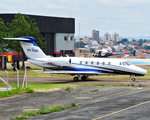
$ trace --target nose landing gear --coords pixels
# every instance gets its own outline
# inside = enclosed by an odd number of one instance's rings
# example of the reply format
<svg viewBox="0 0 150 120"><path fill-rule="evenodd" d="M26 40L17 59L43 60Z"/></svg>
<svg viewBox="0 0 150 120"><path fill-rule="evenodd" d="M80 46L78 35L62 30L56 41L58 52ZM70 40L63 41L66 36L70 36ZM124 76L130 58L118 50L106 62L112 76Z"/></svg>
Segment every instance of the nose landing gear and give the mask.
<svg viewBox="0 0 150 120"><path fill-rule="evenodd" d="M136 79L134 77L136 76L133 75L129 76L133 78L131 78L132 82L135 82Z"/></svg>

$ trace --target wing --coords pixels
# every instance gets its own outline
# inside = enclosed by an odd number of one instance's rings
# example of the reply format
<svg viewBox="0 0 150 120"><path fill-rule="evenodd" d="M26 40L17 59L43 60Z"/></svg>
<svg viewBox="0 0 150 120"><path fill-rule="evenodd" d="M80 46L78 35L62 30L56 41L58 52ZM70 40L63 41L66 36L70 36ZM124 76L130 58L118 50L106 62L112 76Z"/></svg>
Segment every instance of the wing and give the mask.
<svg viewBox="0 0 150 120"><path fill-rule="evenodd" d="M61 74L74 75L80 74L81 75L105 75L106 73L97 72L91 71L51 71L47 72L43 72L41 73L55 74ZM107 72L107 74L108 74L108 73Z"/></svg>

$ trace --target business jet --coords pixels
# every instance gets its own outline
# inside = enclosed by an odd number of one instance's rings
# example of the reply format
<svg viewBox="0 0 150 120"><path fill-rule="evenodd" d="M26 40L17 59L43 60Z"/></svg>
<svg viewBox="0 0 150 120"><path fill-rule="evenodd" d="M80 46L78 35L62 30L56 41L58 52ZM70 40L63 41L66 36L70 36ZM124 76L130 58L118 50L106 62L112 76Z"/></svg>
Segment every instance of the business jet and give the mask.
<svg viewBox="0 0 150 120"><path fill-rule="evenodd" d="M130 75L132 81L135 81L135 76L143 76L148 73L147 72L147 71L141 68L134 65L129 64L126 60L119 59L101 58L91 58L71 57L54 57L46 56L46 55L38 46L35 42L35 38L31 37L20 37L18 38L3 38L3 39L20 41L22 47L27 57L29 62L38 66L52 70L54 70L53 71L49 73L56 74L65 74L73 76L77 75L77 77L74 77L73 80L75 81L82 80L86 80L89 76L100 75Z"/></svg>

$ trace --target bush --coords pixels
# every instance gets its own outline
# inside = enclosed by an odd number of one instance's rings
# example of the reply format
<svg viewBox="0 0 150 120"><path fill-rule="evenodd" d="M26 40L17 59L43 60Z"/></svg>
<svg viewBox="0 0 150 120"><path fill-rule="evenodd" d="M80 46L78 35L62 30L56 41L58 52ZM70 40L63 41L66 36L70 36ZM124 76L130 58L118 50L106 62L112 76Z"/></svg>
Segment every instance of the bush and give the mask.
<svg viewBox="0 0 150 120"><path fill-rule="evenodd" d="M34 93L34 90L27 87L26 89L25 87L25 93Z"/></svg>
<svg viewBox="0 0 150 120"><path fill-rule="evenodd" d="M10 91L0 91L0 98L9 97L10 96L17 95L20 94L18 95L25 93L33 93L35 91L29 88L22 89L20 88L15 88L17 89L13 89Z"/></svg>
<svg viewBox="0 0 150 120"><path fill-rule="evenodd" d="M70 92L75 89L72 88L72 87L68 87L64 90Z"/></svg>

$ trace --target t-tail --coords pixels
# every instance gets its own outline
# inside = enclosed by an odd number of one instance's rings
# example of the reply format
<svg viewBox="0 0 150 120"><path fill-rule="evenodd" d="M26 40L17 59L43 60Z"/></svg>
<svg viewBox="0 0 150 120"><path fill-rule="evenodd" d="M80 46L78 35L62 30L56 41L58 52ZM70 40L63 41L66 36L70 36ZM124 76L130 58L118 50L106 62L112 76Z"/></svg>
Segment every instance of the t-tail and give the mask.
<svg viewBox="0 0 150 120"><path fill-rule="evenodd" d="M35 38L33 37L20 37L16 38L2 38L4 39L11 40L20 41L22 47L25 53L28 58L29 59L44 58L46 57L45 53L41 50L35 42Z"/></svg>

